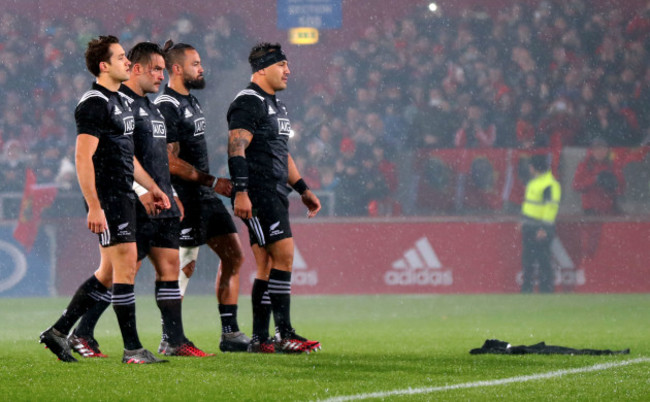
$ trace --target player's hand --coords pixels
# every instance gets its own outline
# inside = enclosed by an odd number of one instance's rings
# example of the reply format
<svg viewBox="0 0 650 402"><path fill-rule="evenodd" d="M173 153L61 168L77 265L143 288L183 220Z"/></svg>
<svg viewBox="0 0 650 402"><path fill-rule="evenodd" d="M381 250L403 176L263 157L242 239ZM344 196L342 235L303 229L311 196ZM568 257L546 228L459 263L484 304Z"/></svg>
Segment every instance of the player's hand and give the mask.
<svg viewBox="0 0 650 402"><path fill-rule="evenodd" d="M180 221L182 221L184 217L184 207L182 203L179 198L175 196L174 199L179 209L180 213Z"/></svg>
<svg viewBox="0 0 650 402"><path fill-rule="evenodd" d="M536 239L538 240L542 240L546 239L548 235L546 230L542 228L541 228L537 231L536 235Z"/></svg>
<svg viewBox="0 0 650 402"><path fill-rule="evenodd" d="M149 192L152 194L155 204L156 210L157 208L157 213L171 208L171 204L167 196L158 186L154 186Z"/></svg>
<svg viewBox="0 0 650 402"><path fill-rule="evenodd" d="M252 204L249 197L247 192L241 191L236 193L234 203L234 208L233 206L235 216L239 217L243 219L248 219L252 218Z"/></svg>
<svg viewBox="0 0 650 402"><path fill-rule="evenodd" d="M218 178L215 186L214 189L215 192L222 195L226 197L231 197L232 191L232 187L233 189L232 183L229 179L225 178Z"/></svg>
<svg viewBox="0 0 650 402"><path fill-rule="evenodd" d="M320 201L316 195L310 190L306 190L301 196L302 203L308 208L307 218L311 218L317 215L317 214L321 209L321 205Z"/></svg>
<svg viewBox="0 0 650 402"><path fill-rule="evenodd" d="M105 231L108 227L105 215L103 209L99 208L90 208L87 217L87 226L90 231L96 234L100 234Z"/></svg>
<svg viewBox="0 0 650 402"><path fill-rule="evenodd" d="M157 215L159 211L158 211L152 192L148 192L139 197L139 199L145 210L148 215L153 216Z"/></svg>

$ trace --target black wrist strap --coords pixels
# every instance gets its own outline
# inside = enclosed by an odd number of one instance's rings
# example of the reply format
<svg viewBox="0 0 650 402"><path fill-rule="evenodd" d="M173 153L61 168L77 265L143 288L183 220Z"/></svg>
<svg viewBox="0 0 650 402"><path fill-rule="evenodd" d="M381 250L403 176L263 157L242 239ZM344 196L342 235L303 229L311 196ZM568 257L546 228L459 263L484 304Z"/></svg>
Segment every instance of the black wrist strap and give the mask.
<svg viewBox="0 0 650 402"><path fill-rule="evenodd" d="M241 156L236 156L228 158L228 164L232 182L234 192L246 191L248 187L248 166L247 162L245 158Z"/></svg>
<svg viewBox="0 0 650 402"><path fill-rule="evenodd" d="M306 191L309 189L309 188L305 182L301 177L299 180L295 182L292 186L293 189L301 195Z"/></svg>

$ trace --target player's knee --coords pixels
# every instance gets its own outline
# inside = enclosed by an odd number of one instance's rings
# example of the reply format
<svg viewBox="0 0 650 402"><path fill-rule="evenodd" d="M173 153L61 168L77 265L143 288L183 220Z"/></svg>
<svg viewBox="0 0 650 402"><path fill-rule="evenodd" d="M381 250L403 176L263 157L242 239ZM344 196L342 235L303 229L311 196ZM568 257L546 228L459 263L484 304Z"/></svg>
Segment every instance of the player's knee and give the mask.
<svg viewBox="0 0 650 402"><path fill-rule="evenodd" d="M220 267L221 272L221 276L225 278L228 278L239 275L241 264L238 265L234 264L222 264Z"/></svg>
<svg viewBox="0 0 650 402"><path fill-rule="evenodd" d="M100 269L96 270L94 274L97 279L101 284L107 288L111 288L112 286L112 270L104 270Z"/></svg>
<svg viewBox="0 0 650 402"><path fill-rule="evenodd" d="M119 279L117 281L118 283L123 282L133 284L137 273L136 266L126 267L116 268L117 273L114 273L114 279L116 275Z"/></svg>
<svg viewBox="0 0 650 402"><path fill-rule="evenodd" d="M239 248L236 253L234 259L235 257L235 264L237 267L241 267L243 265L245 258L243 251L241 248Z"/></svg>
<svg viewBox="0 0 650 402"><path fill-rule="evenodd" d="M160 281L173 281L178 279L180 271L179 263L178 259L172 259L157 267L156 268L156 279Z"/></svg>
<svg viewBox="0 0 650 402"><path fill-rule="evenodd" d="M228 257L224 259L224 263L226 263L222 265L227 265L232 273L238 273L240 268L244 262L244 256L243 252L239 249L229 253Z"/></svg>
<svg viewBox="0 0 650 402"><path fill-rule="evenodd" d="M255 279L259 279L264 281L268 281L269 279L271 267L269 266L263 265L265 266L259 266L257 267Z"/></svg>
<svg viewBox="0 0 650 402"><path fill-rule="evenodd" d="M179 247L179 259L181 269L189 279L195 270L195 266L198 255L199 247Z"/></svg>
<svg viewBox="0 0 650 402"><path fill-rule="evenodd" d="M275 254L273 260L274 264L274 268L280 268L291 269L291 268L293 264L293 253L291 252L283 252Z"/></svg>
<svg viewBox="0 0 650 402"><path fill-rule="evenodd" d="M182 270L189 279L193 274L195 271L196 263L195 261L191 261L184 266L183 265Z"/></svg>

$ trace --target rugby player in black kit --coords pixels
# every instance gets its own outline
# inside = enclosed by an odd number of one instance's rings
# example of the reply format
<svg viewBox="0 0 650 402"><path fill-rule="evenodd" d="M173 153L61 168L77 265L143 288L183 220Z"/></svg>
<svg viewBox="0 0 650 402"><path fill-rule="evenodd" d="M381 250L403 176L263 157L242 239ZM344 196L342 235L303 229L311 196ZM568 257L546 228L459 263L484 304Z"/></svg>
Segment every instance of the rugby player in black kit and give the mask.
<svg viewBox="0 0 650 402"><path fill-rule="evenodd" d="M87 222L88 229L99 235L101 263L96 273L79 287L63 314L56 323L41 334L40 339L61 361L75 362L66 336L77 320L100 299L107 297L108 288L112 286L112 304L118 320L124 343L123 363L134 363L138 364L163 362L141 346L136 327L134 283L136 269L137 253L135 241L135 209L137 198L132 188L134 178L153 195L155 210L170 209L170 200L143 169L135 158L133 138L134 120L131 108L117 92L121 83L129 78L130 63L118 39L113 36L101 36L89 42L85 55L87 68L97 78L91 89L82 96L75 111L75 118L77 126L76 166L80 187L88 209Z"/></svg>
<svg viewBox="0 0 650 402"><path fill-rule="evenodd" d="M185 337L182 324L181 303L181 294L178 282L179 270L179 236L182 205L174 194L170 179L167 149L165 120L160 111L145 94L157 92L164 78L165 64L162 51L158 45L150 42L143 42L134 46L129 52L127 56L131 63L130 78L121 85L119 92L131 107L135 122L134 134L135 155L138 160L172 202L171 208L158 213L152 195L138 183L134 181L134 189L142 202L136 206L138 265L139 270L143 259L148 256L153 264L156 272L155 293L156 302L161 312L163 332L167 337L167 347L161 353L171 356L189 356L204 357L209 355L199 349ZM85 357L102 357L93 335L95 325L106 307L106 303L99 302L85 314L77 327L69 337L72 348Z"/></svg>
<svg viewBox="0 0 650 402"><path fill-rule="evenodd" d="M321 208L320 201L302 179L288 150L288 140L292 134L286 106L275 97L277 91L285 90L290 72L287 59L279 44L262 43L255 46L250 52L249 59L253 74L250 85L238 94L230 106L227 116L229 127L228 161L234 193L233 200L234 214L243 219L248 227L251 246L256 260L257 272L252 291L253 317L253 330L249 353L308 353L320 349L320 343L297 335L291 324L290 313L291 278L294 250L294 245L289 220L287 197L292 187L301 195L301 199L308 209L308 217L314 217ZM277 332L273 341L269 337L270 314L272 310Z"/></svg>
<svg viewBox="0 0 650 402"><path fill-rule="evenodd" d="M228 197L232 187L229 179L217 178L209 173L208 151L205 136L205 120L201 106L189 90L205 88L205 82L199 54L191 45L181 43L175 44L170 40L164 45L166 67L169 73L169 83L162 94L156 98L155 103L165 117L170 167L172 182L185 208L185 217L181 223L180 242L180 277L181 291L183 295L189 279L194 271L199 246L206 244L219 256L220 260L215 287L222 328L219 348L225 352L246 351L250 340L246 335L239 330L237 319L237 306L239 290L239 273L243 260L243 252L237 231L229 212L218 197L217 192ZM167 347L163 338L159 351Z"/></svg>

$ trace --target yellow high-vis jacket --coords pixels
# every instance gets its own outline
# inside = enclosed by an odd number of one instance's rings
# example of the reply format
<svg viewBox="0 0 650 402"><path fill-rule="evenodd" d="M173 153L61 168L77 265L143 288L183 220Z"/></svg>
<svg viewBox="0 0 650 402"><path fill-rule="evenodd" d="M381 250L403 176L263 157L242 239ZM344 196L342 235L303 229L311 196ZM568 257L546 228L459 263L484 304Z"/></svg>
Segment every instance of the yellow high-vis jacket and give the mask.
<svg viewBox="0 0 650 402"><path fill-rule="evenodd" d="M558 212L561 195L561 187L559 183L553 176L550 170L530 180L526 187L524 201L522 205L522 215L526 218L546 224L554 224Z"/></svg>

